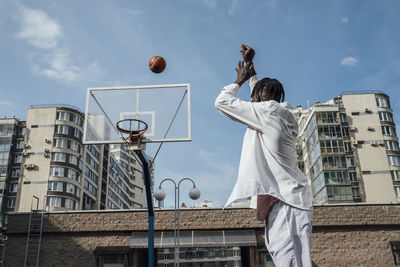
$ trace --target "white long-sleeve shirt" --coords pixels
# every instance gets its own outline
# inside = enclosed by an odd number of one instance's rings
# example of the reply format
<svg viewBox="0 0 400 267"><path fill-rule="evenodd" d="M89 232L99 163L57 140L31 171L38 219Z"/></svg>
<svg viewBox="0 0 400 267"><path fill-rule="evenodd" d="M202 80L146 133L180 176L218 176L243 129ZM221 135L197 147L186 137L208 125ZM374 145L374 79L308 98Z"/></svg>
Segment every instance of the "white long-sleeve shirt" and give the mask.
<svg viewBox="0 0 400 267"><path fill-rule="evenodd" d="M277 198L290 205L303 209L312 209L312 198L310 188L306 178L297 166L297 160L295 146L298 124L292 112L292 108L289 102L279 103L275 101L251 102L243 101L236 96L240 86L234 83L225 87L216 99L215 106L222 114L233 120L244 124L248 126L244 137L237 181L225 207L236 199L268 194ZM248 79L251 91L259 79L256 75Z"/></svg>

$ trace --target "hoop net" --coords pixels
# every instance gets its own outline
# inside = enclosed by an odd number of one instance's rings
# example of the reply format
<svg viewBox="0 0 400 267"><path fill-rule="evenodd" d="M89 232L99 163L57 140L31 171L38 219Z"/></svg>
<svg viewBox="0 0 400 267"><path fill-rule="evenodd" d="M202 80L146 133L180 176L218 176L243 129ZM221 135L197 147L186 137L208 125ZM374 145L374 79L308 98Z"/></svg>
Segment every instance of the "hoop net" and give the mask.
<svg viewBox="0 0 400 267"><path fill-rule="evenodd" d="M116 126L121 135L121 136L126 144L128 145L129 149L134 150L141 150L145 149L145 144L143 141L145 138L144 134L145 134L148 129L148 124L145 122L141 120L137 119L124 119L117 122Z"/></svg>

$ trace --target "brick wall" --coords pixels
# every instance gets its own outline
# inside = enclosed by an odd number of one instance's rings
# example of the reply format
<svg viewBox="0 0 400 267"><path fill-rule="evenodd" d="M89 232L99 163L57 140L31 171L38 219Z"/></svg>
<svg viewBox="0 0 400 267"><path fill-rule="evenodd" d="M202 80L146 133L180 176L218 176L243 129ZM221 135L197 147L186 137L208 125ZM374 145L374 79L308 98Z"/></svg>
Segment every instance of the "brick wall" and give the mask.
<svg viewBox="0 0 400 267"><path fill-rule="evenodd" d="M314 215L312 245L312 253L313 261L319 266L394 266L392 253L388 241L400 240L400 205L357 205L315 206ZM147 211L139 210L135 211L89 212L73 212L44 214L44 229L41 254L41 266L95 266L93 251L97 246L130 246L132 231L147 231ZM219 229L254 229L259 230L263 229L263 224L255 220L255 211L251 209L182 209L180 215L180 230ZM19 213L10 213L8 221L8 243L6 251L6 266L22 266L24 257L29 214ZM155 231L172 231L174 227L174 215L172 210L161 210L155 212Z"/></svg>

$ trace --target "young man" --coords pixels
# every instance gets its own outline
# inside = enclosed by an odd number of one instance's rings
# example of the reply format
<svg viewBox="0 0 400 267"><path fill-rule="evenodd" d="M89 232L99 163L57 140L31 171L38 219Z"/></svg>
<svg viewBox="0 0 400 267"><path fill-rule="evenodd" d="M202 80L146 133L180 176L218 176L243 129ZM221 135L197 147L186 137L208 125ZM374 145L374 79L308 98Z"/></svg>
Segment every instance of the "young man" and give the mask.
<svg viewBox="0 0 400 267"><path fill-rule="evenodd" d="M279 80L266 78L259 80L252 62L255 53L252 48L242 45L241 53L244 61L239 61L236 71L238 76L235 82L225 87L216 99L215 106L225 116L246 125L247 129L244 137L237 182L226 205L239 198L252 197L251 208L257 206L257 217L265 221L265 240L266 246L276 266L312 266L310 251L311 247L311 233L313 212L311 192L306 178L298 168L295 147L298 126L289 102L284 102L284 90ZM247 80L251 89L252 102L243 101L235 96L239 89Z"/></svg>

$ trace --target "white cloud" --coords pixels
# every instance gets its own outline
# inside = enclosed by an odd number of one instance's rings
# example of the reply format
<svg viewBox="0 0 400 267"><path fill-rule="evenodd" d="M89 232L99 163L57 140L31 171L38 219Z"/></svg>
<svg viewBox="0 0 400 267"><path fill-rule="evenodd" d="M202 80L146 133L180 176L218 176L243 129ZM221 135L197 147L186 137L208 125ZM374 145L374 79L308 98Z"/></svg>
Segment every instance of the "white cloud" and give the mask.
<svg viewBox="0 0 400 267"><path fill-rule="evenodd" d="M15 105L13 102L5 100L0 100L0 106L9 107L14 107Z"/></svg>
<svg viewBox="0 0 400 267"><path fill-rule="evenodd" d="M202 0L203 4L209 8L214 10L215 8L216 10L217 2L219 1L215 0Z"/></svg>
<svg viewBox="0 0 400 267"><path fill-rule="evenodd" d="M37 74L41 75L54 80L65 82L77 82L85 80L94 80L98 77L104 73L98 66L97 62L94 62L89 65L85 67L81 67L74 65L71 61L70 56L70 52L66 49L56 49L53 53L46 56L43 60L44 62L40 64L32 64L32 71Z"/></svg>
<svg viewBox="0 0 400 267"><path fill-rule="evenodd" d="M346 24L348 22L348 18L346 17L342 17L341 20L341 22Z"/></svg>
<svg viewBox="0 0 400 267"><path fill-rule="evenodd" d="M356 58L352 57L345 57L347 58L343 58L341 62L341 65L350 66L355 66L358 62L358 60Z"/></svg>
<svg viewBox="0 0 400 267"><path fill-rule="evenodd" d="M239 0L232 0L231 6L230 7L228 11L229 15L233 16L234 14L235 16L235 10L237 9Z"/></svg>
<svg viewBox="0 0 400 267"><path fill-rule="evenodd" d="M131 15L135 15L135 16L140 14L144 12L144 10L138 9L134 8L136 9L130 9L126 10L127 13Z"/></svg>
<svg viewBox="0 0 400 267"><path fill-rule="evenodd" d="M78 66L74 64L70 49L66 44L62 42L64 36L60 25L53 19L48 16L44 11L30 8L20 5L17 6L19 15L15 18L20 24L20 30L16 33L16 37L25 41L29 44L39 49L37 53L32 53L30 59L32 72L58 82L71 82L92 81L104 75L104 71L99 67L96 61L86 66Z"/></svg>
<svg viewBox="0 0 400 267"><path fill-rule="evenodd" d="M16 35L17 38L25 40L30 44L39 48L46 49L51 49L57 47L59 41L63 36L62 30L58 23L54 20L49 18L45 12L41 10L32 9L20 6L18 12L19 10L19 15L17 19L20 23L21 29Z"/></svg>

